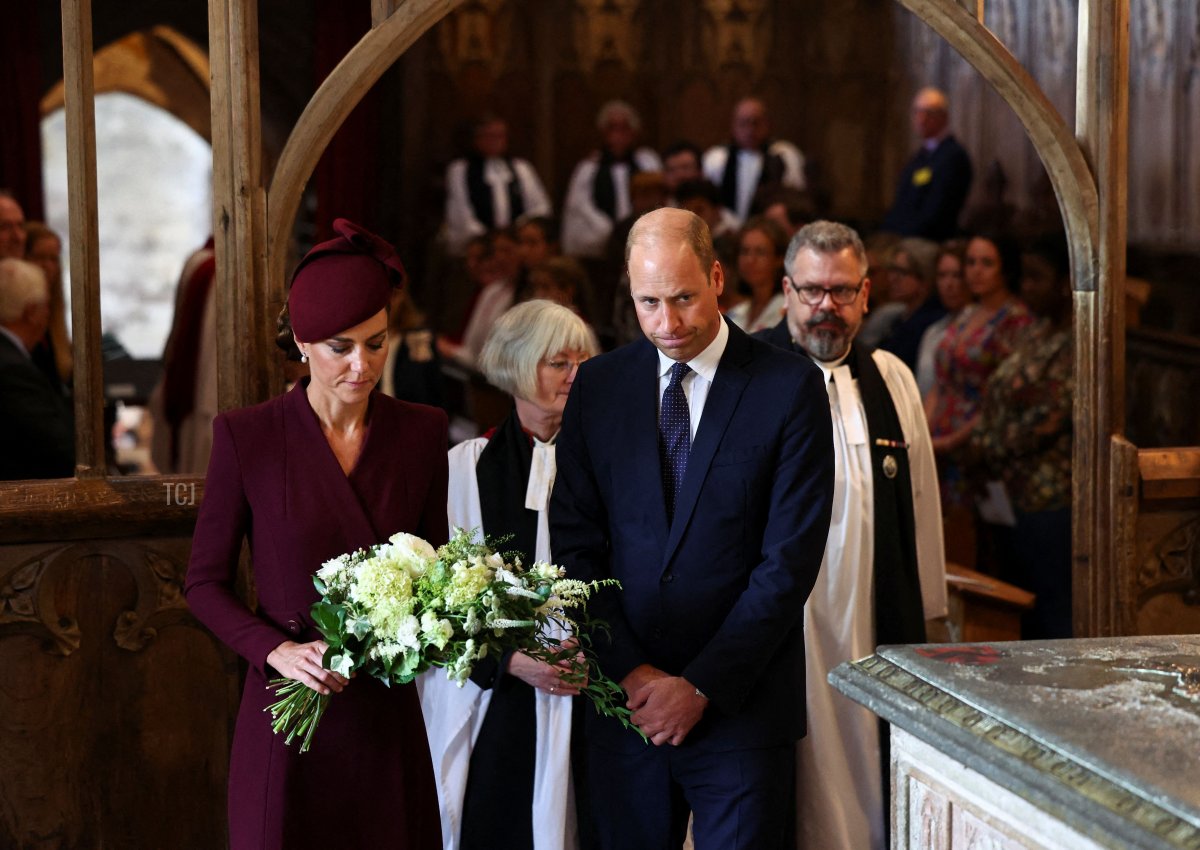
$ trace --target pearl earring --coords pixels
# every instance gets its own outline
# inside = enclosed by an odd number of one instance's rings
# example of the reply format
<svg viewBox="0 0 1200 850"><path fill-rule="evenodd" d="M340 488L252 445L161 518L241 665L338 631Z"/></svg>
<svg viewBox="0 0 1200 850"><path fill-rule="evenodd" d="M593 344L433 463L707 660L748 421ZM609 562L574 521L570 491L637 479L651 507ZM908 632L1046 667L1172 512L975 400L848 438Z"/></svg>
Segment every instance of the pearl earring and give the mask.
<svg viewBox="0 0 1200 850"><path fill-rule="evenodd" d="M307 354L302 352L302 354L300 360L301 364L305 364L308 362L308 358Z"/></svg>

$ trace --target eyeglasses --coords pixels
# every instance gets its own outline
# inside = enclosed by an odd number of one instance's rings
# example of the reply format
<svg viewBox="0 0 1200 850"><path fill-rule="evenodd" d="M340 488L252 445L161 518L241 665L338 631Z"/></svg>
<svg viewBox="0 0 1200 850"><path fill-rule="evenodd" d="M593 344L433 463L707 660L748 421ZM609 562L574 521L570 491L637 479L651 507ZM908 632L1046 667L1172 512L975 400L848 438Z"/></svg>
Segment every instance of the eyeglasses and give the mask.
<svg viewBox="0 0 1200 850"><path fill-rule="evenodd" d="M573 368L577 368L590 358L588 355L578 359L561 358L547 359L543 359L542 363L549 368L558 371L567 371Z"/></svg>
<svg viewBox="0 0 1200 850"><path fill-rule="evenodd" d="M844 306L851 304L857 297L862 289L866 278L865 276L855 285L841 285L830 287L811 285L798 286L793 282L789 281L789 285L802 302L809 306L819 306L828 294L835 305Z"/></svg>

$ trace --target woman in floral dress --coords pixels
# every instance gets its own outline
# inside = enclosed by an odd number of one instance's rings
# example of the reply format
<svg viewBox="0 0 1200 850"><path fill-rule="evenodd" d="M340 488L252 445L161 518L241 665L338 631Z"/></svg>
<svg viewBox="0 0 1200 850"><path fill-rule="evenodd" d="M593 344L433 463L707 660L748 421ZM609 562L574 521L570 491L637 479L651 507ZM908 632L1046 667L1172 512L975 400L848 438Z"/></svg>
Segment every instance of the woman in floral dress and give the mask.
<svg viewBox="0 0 1200 850"><path fill-rule="evenodd" d="M991 478L1002 481L1014 510L1016 525L995 535L1002 577L1036 593L1035 607L1022 618L1023 639L1054 639L1071 637L1071 541L1073 358L1071 296L1067 247L1062 235L1037 242L1023 255L1021 295L1038 320L1020 338L1012 354L998 367L987 382L980 423L972 437L972 447Z"/></svg>
<svg viewBox="0 0 1200 850"><path fill-rule="evenodd" d="M1012 352L1018 336L1033 320L1028 311L1014 294L1020 275L1020 254L1015 242L1003 236L977 235L968 241L965 265L965 280L975 304L948 327L935 355L936 384L926 399L926 409L935 453L938 457L942 481L942 500L944 508L970 506L971 494L963 465L963 451L978 423L984 385L994 370Z"/></svg>

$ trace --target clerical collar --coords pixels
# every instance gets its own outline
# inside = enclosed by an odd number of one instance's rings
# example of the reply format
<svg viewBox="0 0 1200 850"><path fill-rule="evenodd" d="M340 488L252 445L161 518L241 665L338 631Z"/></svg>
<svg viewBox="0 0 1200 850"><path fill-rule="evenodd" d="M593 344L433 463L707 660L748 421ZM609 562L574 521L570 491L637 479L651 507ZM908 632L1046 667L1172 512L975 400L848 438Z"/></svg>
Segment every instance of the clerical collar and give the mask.
<svg viewBox="0 0 1200 850"><path fill-rule="evenodd" d="M833 370L842 365L847 360L850 355L851 349L848 348L845 354L834 361L822 361L810 355L810 359L820 368L824 375L825 382L828 383L831 378Z"/></svg>
<svg viewBox="0 0 1200 850"><path fill-rule="evenodd" d="M691 369L710 383L715 380L720 361L726 347L729 335L729 331L726 321L722 317L716 337L702 352L691 360L687 362ZM660 377L667 374L676 361L659 351Z"/></svg>

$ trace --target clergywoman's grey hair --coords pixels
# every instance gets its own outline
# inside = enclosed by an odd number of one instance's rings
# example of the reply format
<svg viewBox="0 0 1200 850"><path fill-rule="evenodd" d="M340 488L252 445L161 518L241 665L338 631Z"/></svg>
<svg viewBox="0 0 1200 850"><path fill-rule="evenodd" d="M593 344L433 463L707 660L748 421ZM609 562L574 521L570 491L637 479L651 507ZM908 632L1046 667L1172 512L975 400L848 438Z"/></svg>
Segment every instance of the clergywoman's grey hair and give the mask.
<svg viewBox="0 0 1200 850"><path fill-rule="evenodd" d="M536 299L518 304L503 314L493 327L481 351L478 362L479 368L491 384L516 397L530 399L537 394L537 368L541 360L564 350L579 350L594 356L600 351L595 336L586 323L571 310L548 300Z"/></svg>

